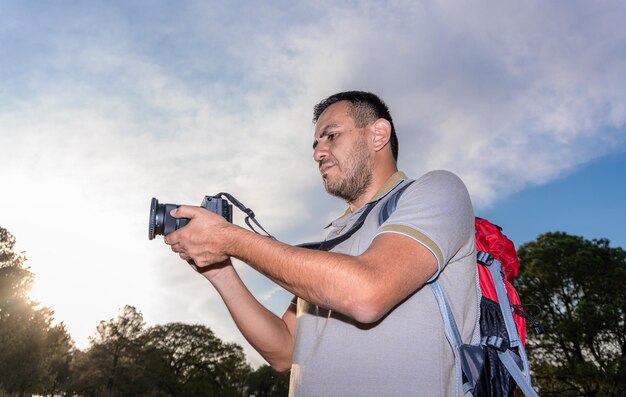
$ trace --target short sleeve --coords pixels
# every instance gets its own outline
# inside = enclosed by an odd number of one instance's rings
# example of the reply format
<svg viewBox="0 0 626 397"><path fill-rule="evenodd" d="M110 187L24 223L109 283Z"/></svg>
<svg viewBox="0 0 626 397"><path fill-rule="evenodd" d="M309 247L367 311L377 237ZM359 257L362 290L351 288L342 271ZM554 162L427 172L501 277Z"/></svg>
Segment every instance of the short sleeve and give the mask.
<svg viewBox="0 0 626 397"><path fill-rule="evenodd" d="M438 266L438 271L434 278L442 271L447 263L464 249L470 249L468 242L473 238L474 230L474 213L468 191L461 179L451 172L439 170L430 172L413 182L401 196L396 209L379 228L377 234L388 233L399 233L414 239L431 251L436 258Z"/></svg>

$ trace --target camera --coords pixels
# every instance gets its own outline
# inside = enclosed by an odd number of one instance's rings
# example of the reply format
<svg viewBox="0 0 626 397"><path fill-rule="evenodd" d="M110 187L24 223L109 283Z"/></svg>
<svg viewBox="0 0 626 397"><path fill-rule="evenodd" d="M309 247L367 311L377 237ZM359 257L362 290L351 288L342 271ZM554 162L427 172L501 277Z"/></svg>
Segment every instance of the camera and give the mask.
<svg viewBox="0 0 626 397"><path fill-rule="evenodd" d="M151 202L149 222L149 240L154 239L156 235L166 235L186 225L191 220L188 218L173 218L170 213L173 209L180 207L180 205L166 203L160 204L156 198L152 198ZM226 200L219 197L206 195L200 206L221 216L232 223L232 205Z"/></svg>

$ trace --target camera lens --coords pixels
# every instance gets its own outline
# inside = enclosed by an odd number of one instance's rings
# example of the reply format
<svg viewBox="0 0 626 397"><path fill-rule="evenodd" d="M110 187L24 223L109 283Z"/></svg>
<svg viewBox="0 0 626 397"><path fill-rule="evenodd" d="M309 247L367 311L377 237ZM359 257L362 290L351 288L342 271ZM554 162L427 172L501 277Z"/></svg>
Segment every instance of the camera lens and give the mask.
<svg viewBox="0 0 626 397"><path fill-rule="evenodd" d="M166 235L186 225L190 219L186 218L175 218L170 215L170 212L174 209L179 207L179 205L173 204L160 204L156 198L152 198L150 211L149 226L149 240L154 239L156 235Z"/></svg>
<svg viewBox="0 0 626 397"><path fill-rule="evenodd" d="M162 234L163 225L162 218L162 214L160 217L159 215L160 223L157 219L157 211L162 210L162 205L159 205L157 198L152 198L151 202L149 222L149 240L153 240L157 234Z"/></svg>

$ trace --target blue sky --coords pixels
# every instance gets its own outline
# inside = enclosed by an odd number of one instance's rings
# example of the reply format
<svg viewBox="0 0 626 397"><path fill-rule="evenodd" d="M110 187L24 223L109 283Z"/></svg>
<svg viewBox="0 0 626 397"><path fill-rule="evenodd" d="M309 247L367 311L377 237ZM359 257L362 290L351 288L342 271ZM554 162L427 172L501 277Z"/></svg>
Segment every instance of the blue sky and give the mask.
<svg viewBox="0 0 626 397"><path fill-rule="evenodd" d="M561 231L591 239L608 238L612 246L626 248L626 173L626 151L606 156L579 167L570 173L547 184L530 187L500 200L490 207L477 211L477 215L485 217L502 226L504 232L518 245L533 240L539 235L548 231Z"/></svg>
<svg viewBox="0 0 626 397"><path fill-rule="evenodd" d="M321 239L322 226L342 212L345 205L325 195L312 156L311 106L336 91L358 89L376 92L390 105L401 143L399 167L413 176L442 167L460 174L469 189L478 214L494 219L519 245L546 231L561 230L589 238L608 237L614 245L625 246L624 215L626 152L626 7L622 1L514 2L392 1L304 2L132 1L0 1L0 175L3 185L0 201L0 225L14 234L37 278L33 294L56 311L57 319L64 321L80 347L85 347L98 322L115 317L124 304L136 305L150 324L178 321L206 323L223 339L244 344L254 364L260 362L236 331L217 295L159 241L147 241L147 215L152 196L163 202L199 204L204 195L227 191L255 210L264 227L289 244ZM282 311L290 296L242 264L236 266L256 297L277 313Z"/></svg>

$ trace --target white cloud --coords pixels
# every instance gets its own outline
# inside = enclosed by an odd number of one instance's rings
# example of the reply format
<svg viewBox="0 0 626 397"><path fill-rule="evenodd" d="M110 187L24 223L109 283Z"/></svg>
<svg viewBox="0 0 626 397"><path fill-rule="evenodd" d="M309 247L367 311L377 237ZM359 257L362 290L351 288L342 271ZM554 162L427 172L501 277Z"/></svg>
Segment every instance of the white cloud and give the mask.
<svg viewBox="0 0 626 397"><path fill-rule="evenodd" d="M272 298L275 294L280 292L284 290L281 287L277 286L274 287L266 291L262 294L261 293L260 300L263 302L265 302Z"/></svg>
<svg viewBox="0 0 626 397"><path fill-rule="evenodd" d="M626 97L625 59L619 50L626 44L626 32L619 21L626 15L626 7L617 3L604 3L604 7L579 2L565 10L557 5L504 3L482 7L475 4L443 3L433 4L417 3L393 7L380 3L343 11L319 29L335 40L324 41L324 53L349 54L349 73L343 74L345 87L363 87L382 93L391 106L401 136L401 166L416 176L430 168L448 168L460 173L468 184L477 204L484 205L531 184L544 183L585 162L614 150L623 150Z"/></svg>

